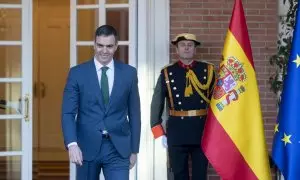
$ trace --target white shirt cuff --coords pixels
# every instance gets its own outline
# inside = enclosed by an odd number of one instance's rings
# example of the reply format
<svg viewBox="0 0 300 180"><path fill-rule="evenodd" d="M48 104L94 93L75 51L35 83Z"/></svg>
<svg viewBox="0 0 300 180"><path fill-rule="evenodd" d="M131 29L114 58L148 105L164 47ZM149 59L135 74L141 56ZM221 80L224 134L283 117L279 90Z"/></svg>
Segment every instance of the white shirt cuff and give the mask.
<svg viewBox="0 0 300 180"><path fill-rule="evenodd" d="M73 145L78 145L77 142L72 142L67 145L68 147L68 148Z"/></svg>

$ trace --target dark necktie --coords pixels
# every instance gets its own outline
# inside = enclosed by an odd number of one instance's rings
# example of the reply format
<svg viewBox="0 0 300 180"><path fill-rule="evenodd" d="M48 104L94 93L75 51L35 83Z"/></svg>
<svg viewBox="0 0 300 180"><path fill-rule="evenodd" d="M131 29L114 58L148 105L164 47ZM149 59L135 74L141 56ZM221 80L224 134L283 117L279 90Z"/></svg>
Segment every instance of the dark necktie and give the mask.
<svg viewBox="0 0 300 180"><path fill-rule="evenodd" d="M108 67L104 66L100 69L102 70L101 81L101 90L105 106L106 105L107 105L109 101L109 91L108 78L106 73L108 69Z"/></svg>

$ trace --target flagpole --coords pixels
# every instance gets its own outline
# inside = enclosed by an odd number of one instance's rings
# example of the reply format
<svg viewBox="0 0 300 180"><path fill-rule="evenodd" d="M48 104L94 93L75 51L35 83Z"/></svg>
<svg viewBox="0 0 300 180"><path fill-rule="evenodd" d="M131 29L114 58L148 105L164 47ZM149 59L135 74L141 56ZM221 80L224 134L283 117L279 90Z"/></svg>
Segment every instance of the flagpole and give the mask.
<svg viewBox="0 0 300 180"><path fill-rule="evenodd" d="M276 174L277 180L281 180L281 176L282 176L279 170L276 168Z"/></svg>
<svg viewBox="0 0 300 180"><path fill-rule="evenodd" d="M280 171L277 167L275 164L275 166L274 169L275 167L276 180L284 180L284 177Z"/></svg>

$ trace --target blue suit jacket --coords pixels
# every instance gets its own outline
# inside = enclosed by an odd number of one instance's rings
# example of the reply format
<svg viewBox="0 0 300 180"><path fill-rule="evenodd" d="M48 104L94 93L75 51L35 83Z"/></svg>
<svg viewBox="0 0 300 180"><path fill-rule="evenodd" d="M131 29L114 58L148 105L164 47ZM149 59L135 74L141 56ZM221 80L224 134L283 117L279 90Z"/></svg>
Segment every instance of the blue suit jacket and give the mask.
<svg viewBox="0 0 300 180"><path fill-rule="evenodd" d="M70 69L66 85L64 90L62 108L62 127L65 146L72 142L77 142L82 151L84 160L93 160L99 152L102 139L101 131L105 127L109 134L113 144L122 157L128 157L132 153L138 153L139 149L141 124L140 115L140 102L138 86L137 72L135 68L117 61L114 61L114 82L109 102L107 106L104 105L95 65L93 59L87 62L76 66Z"/></svg>

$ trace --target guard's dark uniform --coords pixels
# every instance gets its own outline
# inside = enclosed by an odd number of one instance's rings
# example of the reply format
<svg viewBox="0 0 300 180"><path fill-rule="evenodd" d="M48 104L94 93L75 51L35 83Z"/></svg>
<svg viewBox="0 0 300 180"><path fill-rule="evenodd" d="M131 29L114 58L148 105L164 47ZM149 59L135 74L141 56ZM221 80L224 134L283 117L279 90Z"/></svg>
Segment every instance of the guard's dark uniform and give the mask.
<svg viewBox="0 0 300 180"><path fill-rule="evenodd" d="M151 126L153 134L155 138L165 135L167 136L168 144L168 150L170 163L174 176L175 180L189 180L188 165L188 157L191 156L192 160L192 180L206 180L206 175L208 162L201 149L200 144L206 117L207 109L215 80L214 68L213 65L205 62L198 61L194 61L189 65L184 65L181 60L162 69L161 73L157 82L153 96L151 106ZM166 134L161 126L162 120L162 116L166 98L167 100L169 117L167 123Z"/></svg>

